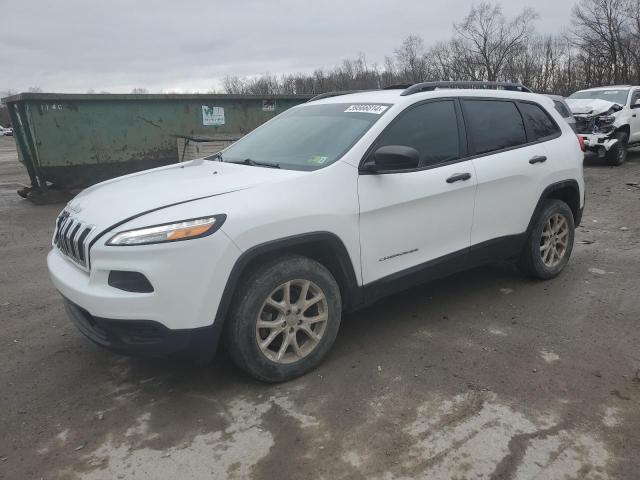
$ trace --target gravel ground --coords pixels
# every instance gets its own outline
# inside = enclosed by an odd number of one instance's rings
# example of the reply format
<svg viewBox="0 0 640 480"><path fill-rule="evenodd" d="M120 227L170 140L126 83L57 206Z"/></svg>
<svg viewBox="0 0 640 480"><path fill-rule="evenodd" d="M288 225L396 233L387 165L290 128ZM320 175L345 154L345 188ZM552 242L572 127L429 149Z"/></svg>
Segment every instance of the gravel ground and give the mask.
<svg viewBox="0 0 640 480"><path fill-rule="evenodd" d="M496 265L459 274L386 299L365 310L346 317L334 349L319 369L293 382L274 386L257 383L236 369L222 352L211 367L196 367L181 359L140 360L115 356L87 342L66 319L59 296L47 278L45 258L55 217L62 205L35 206L14 194L20 183L27 183L25 171L17 162L13 139L0 137L0 479L246 479L400 479L640 479L640 303L638 276L640 269L640 188L625 184L640 181L640 154L634 153L623 167L611 168L596 163L586 166L587 206L572 259L561 277L544 283L524 279L509 265Z"/></svg>

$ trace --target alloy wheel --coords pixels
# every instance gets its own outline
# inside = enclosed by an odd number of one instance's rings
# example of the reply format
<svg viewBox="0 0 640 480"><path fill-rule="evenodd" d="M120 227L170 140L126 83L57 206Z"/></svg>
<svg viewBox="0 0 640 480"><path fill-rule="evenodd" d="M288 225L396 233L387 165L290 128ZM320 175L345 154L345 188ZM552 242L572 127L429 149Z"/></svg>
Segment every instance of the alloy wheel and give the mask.
<svg viewBox="0 0 640 480"><path fill-rule="evenodd" d="M309 355L317 347L325 332L328 319L328 304L324 292L314 283L308 280L296 279L282 284L272 291L263 303L258 315L256 326L256 341L263 354L273 362L284 364L293 363Z"/></svg>
<svg viewBox="0 0 640 480"><path fill-rule="evenodd" d="M556 267L563 259L567 251L567 246L569 238L569 225L567 220L564 215L557 213L549 217L543 228L540 244L540 254L544 265L550 268Z"/></svg>

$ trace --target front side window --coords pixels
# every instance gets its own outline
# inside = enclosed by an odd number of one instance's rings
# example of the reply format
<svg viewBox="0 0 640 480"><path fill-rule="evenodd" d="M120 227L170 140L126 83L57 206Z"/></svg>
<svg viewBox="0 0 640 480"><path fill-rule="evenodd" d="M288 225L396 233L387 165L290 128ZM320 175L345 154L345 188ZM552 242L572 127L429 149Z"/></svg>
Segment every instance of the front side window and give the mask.
<svg viewBox="0 0 640 480"><path fill-rule="evenodd" d="M463 100L466 125L470 132L474 147L474 154L481 154L521 145L527 143L524 125L520 114L515 104L510 101L488 100Z"/></svg>
<svg viewBox="0 0 640 480"><path fill-rule="evenodd" d="M520 102L519 105L522 116L528 129L529 137L528 141L540 141L556 135L561 132L560 131L556 124L540 106L529 103Z"/></svg>
<svg viewBox="0 0 640 480"><path fill-rule="evenodd" d="M636 90L632 95L632 96L630 104L632 106L636 104L640 99L640 90Z"/></svg>
<svg viewBox="0 0 640 480"><path fill-rule="evenodd" d="M399 145L412 147L419 152L420 160L418 168L424 168L448 162L460 158L460 151L458 127L454 103L450 100L425 103L412 108L400 114L398 118L382 135L376 144L376 148L391 145Z"/></svg>
<svg viewBox="0 0 640 480"><path fill-rule="evenodd" d="M601 90L589 90L579 91L572 94L567 98L574 99L597 99L604 100L620 104L625 106L630 89L603 89Z"/></svg>
<svg viewBox="0 0 640 480"><path fill-rule="evenodd" d="M326 166L336 161L350 149L389 109L390 104L352 103L306 105L286 111L258 129L252 132L222 152L222 160L228 162L269 165L276 165L283 169L304 170L315 170Z"/></svg>

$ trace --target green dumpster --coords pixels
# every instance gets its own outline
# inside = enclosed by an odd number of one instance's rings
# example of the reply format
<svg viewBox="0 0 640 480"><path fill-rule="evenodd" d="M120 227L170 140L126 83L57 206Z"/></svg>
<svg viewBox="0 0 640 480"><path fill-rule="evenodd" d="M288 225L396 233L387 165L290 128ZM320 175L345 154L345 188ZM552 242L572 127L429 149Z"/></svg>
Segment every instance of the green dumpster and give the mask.
<svg viewBox="0 0 640 480"><path fill-rule="evenodd" d="M24 93L2 99L8 108L14 129L19 158L28 171L32 186L21 195L40 195L50 189L76 189L121 175L181 161L187 152L197 151L190 148L190 142L209 141L210 149L222 148L284 110L306 101L312 96L273 96L198 94L146 94L140 95Z"/></svg>

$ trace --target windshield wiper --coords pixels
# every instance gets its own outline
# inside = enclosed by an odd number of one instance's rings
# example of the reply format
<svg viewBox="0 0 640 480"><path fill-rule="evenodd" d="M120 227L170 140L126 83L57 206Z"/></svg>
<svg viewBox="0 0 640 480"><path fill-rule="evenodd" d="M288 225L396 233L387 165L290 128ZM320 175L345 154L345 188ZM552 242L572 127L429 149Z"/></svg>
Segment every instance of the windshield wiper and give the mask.
<svg viewBox="0 0 640 480"><path fill-rule="evenodd" d="M238 162L228 162L231 163L235 163L252 166L257 166L271 168L277 168L277 169L281 168L279 164L275 163L261 162L255 161L250 158L247 158L242 161Z"/></svg>

